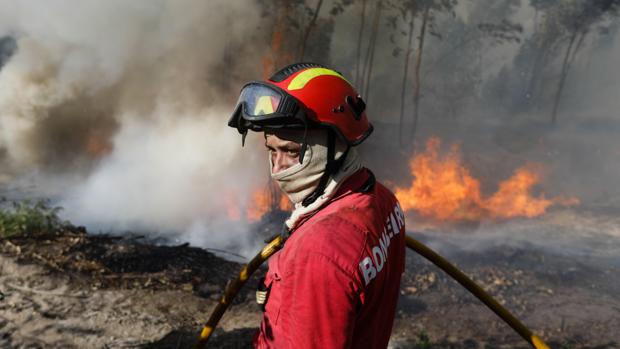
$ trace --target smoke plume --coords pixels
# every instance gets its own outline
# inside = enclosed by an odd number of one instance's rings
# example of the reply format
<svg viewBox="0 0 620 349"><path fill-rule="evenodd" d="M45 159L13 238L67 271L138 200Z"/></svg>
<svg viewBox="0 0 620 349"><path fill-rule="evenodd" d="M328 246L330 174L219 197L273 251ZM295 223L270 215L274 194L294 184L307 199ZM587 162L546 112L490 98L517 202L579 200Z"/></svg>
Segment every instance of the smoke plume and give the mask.
<svg viewBox="0 0 620 349"><path fill-rule="evenodd" d="M18 48L0 71L0 177L13 183L30 181L38 194L55 197L73 222L104 230L142 229L159 232L190 232L195 240L204 244L218 240L218 234L232 233L222 222L222 198L233 191L243 198L247 189L264 184L266 176L256 174L266 161L259 163L255 151L242 152L238 135L226 126L239 86L260 71L261 46L252 42L260 41L260 20L252 2L208 1L91 1L0 1L0 34L14 38ZM256 137L249 146L259 144Z"/></svg>

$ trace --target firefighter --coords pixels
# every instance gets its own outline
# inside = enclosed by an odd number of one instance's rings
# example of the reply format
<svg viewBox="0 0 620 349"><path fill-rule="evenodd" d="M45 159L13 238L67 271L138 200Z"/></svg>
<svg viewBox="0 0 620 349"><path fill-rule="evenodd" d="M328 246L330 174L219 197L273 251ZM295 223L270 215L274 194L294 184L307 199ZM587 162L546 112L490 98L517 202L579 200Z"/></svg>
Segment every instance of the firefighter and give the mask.
<svg viewBox="0 0 620 349"><path fill-rule="evenodd" d="M405 260L405 236L404 215L394 195L376 180L372 172L363 166L355 148L369 136L373 129L365 114L365 103L348 81L338 72L314 63L296 63L281 69L266 81L250 82L242 88L239 100L228 126L236 128L245 140L248 130L264 132L272 177L294 205L294 210L286 221L282 234L286 239L283 249L270 259L268 271L257 292L257 301L263 305L264 312L260 328L254 339L255 348L387 348L392 327Z"/></svg>

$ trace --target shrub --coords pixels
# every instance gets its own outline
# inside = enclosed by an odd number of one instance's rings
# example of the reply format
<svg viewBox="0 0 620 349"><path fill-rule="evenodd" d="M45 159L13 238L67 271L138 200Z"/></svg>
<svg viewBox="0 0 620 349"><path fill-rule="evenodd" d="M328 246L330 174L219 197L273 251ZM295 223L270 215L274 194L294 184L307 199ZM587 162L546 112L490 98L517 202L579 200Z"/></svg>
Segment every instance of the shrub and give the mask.
<svg viewBox="0 0 620 349"><path fill-rule="evenodd" d="M60 219L58 213L63 209L60 207L51 206L49 200L43 199L33 203L29 200L10 202L4 198L0 198L0 237L7 237L25 234L31 234L51 232L64 228L68 223Z"/></svg>

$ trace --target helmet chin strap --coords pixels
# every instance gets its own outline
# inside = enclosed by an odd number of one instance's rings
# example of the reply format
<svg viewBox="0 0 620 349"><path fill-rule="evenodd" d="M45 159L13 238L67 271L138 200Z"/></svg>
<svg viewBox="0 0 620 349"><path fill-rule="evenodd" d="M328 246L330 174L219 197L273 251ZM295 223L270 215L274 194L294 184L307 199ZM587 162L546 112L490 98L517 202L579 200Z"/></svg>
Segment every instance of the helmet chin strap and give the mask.
<svg viewBox="0 0 620 349"><path fill-rule="evenodd" d="M330 177L338 172L342 166L350 148L349 144L340 158L336 160L335 158L336 148L336 135L332 130L328 129L327 163L323 174L316 189L302 201L302 206L307 207L318 199L324 192ZM302 147L302 154L305 149L306 143L304 140L304 144Z"/></svg>

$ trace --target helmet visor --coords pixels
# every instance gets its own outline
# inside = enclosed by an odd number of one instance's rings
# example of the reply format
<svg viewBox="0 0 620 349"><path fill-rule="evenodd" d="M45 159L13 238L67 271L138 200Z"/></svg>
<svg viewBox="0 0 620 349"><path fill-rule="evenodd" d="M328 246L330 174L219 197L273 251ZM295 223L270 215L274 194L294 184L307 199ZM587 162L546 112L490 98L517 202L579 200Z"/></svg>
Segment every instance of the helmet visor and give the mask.
<svg viewBox="0 0 620 349"><path fill-rule="evenodd" d="M243 88L240 95L239 102L237 102L243 106L243 111L245 115L250 117L269 116L277 113L278 109L283 98L282 94L278 91L265 85L253 83L250 83Z"/></svg>

